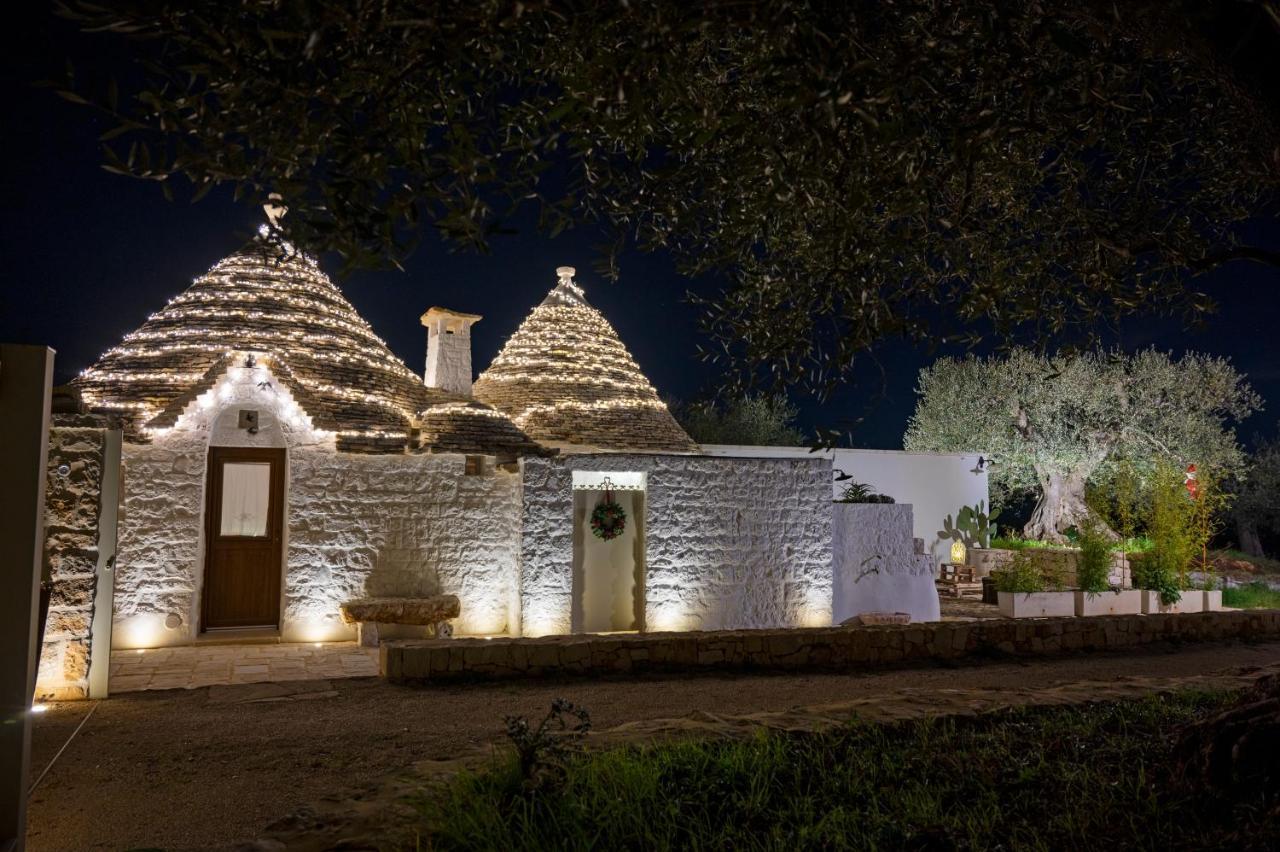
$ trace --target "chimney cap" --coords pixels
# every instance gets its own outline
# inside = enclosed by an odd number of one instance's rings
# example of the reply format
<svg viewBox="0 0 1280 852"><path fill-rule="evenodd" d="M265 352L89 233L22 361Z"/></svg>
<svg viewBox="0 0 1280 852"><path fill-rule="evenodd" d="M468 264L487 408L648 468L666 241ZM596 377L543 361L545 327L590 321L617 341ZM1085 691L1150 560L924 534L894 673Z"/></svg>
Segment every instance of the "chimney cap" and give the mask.
<svg viewBox="0 0 1280 852"><path fill-rule="evenodd" d="M428 324L433 318L443 316L460 320L471 323L474 323L482 319L482 315L473 314L460 312L437 306L432 306L420 317L420 321L424 325Z"/></svg>

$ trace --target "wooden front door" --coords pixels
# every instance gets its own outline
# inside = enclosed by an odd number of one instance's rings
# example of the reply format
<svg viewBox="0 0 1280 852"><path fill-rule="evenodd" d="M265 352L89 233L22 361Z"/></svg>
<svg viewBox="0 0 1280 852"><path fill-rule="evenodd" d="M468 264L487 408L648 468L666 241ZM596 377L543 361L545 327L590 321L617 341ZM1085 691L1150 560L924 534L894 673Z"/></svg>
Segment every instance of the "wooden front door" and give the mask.
<svg viewBox="0 0 1280 852"><path fill-rule="evenodd" d="M224 448L210 447L206 512L206 553L201 627L203 631L234 628L279 628L285 461L285 449L262 448Z"/></svg>

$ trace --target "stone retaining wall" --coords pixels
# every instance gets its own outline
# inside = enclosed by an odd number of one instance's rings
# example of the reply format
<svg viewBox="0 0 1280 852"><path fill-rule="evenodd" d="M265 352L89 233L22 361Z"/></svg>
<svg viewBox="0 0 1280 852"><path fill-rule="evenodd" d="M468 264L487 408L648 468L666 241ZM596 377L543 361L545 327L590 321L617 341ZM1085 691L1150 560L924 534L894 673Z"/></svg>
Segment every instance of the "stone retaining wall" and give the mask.
<svg viewBox="0 0 1280 852"><path fill-rule="evenodd" d="M392 641L381 646L380 673L396 682L513 678L544 675L706 670L853 670L986 655L1024 657L1048 656L1065 652L1114 650L1168 641L1209 641L1280 638L1280 609L1197 614L948 622L899 626L570 636L504 640Z"/></svg>
<svg viewBox="0 0 1280 852"><path fill-rule="evenodd" d="M52 427L48 457L45 518L45 558L49 568L50 598L36 689L37 697L62 700L87 698L93 607L97 581L100 503L105 447L105 430L96 426Z"/></svg>

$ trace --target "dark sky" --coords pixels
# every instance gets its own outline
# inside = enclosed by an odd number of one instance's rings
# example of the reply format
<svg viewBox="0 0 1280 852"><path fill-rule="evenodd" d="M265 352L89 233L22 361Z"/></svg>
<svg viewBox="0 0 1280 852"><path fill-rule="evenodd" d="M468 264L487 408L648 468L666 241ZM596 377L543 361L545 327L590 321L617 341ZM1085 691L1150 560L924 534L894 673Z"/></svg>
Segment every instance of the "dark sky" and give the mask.
<svg viewBox="0 0 1280 852"><path fill-rule="evenodd" d="M260 211L233 204L228 193L213 193L197 204L165 201L156 186L101 171L96 136L105 129L91 113L30 84L34 80L58 75L68 51L104 56L104 39L88 40L53 18L32 17L27 27L9 29L19 39L4 52L3 83L7 98L0 254L0 341L47 344L56 350L57 381L67 381L241 242L261 220ZM421 371L426 339L417 317L432 304L485 315L473 331L474 365L482 370L520 321L554 284L556 265L576 265L590 301L606 314L660 393L689 399L716 381L716 369L695 359L696 312L682 300L687 289L714 290L715 281L690 281L678 275L666 255L630 253L623 257L619 282L605 282L591 272L594 235L572 231L550 241L524 227L517 236L496 238L488 255L452 254L428 240L403 272L359 272L337 283L363 316L413 370ZM1243 426L1241 438L1272 432L1280 411L1280 269L1241 263L1216 271L1207 283L1223 309L1201 328L1187 332L1176 321L1136 320L1127 323L1116 341L1127 350L1152 345L1176 352L1192 349L1231 357L1270 405ZM914 374L932 358L925 350L897 344L880 354L887 373L883 388L878 376L823 406L799 399L804 427L866 417L852 432L855 446L897 449L914 403ZM1272 246L1280 246L1280 218L1255 224L1256 235Z"/></svg>

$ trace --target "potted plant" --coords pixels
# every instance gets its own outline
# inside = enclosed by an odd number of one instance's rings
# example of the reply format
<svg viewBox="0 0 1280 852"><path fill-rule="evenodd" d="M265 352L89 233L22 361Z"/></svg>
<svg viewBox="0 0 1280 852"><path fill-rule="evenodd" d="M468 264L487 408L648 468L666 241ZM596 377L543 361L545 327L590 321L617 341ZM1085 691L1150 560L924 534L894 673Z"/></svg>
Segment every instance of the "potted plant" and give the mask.
<svg viewBox="0 0 1280 852"><path fill-rule="evenodd" d="M1076 572L1079 588L1075 593L1075 615L1082 616L1128 614L1138 614L1142 612L1142 591L1114 588L1108 583L1113 561L1110 542L1097 523L1086 523L1079 528L1078 539L1079 553Z"/></svg>
<svg viewBox="0 0 1280 852"><path fill-rule="evenodd" d="M1029 553L1018 550L1004 567L994 573L1000 610L1005 616L1013 618L1032 617L1065 616L1074 615L1073 594L1061 590L1061 585L1054 577L1046 578Z"/></svg>

